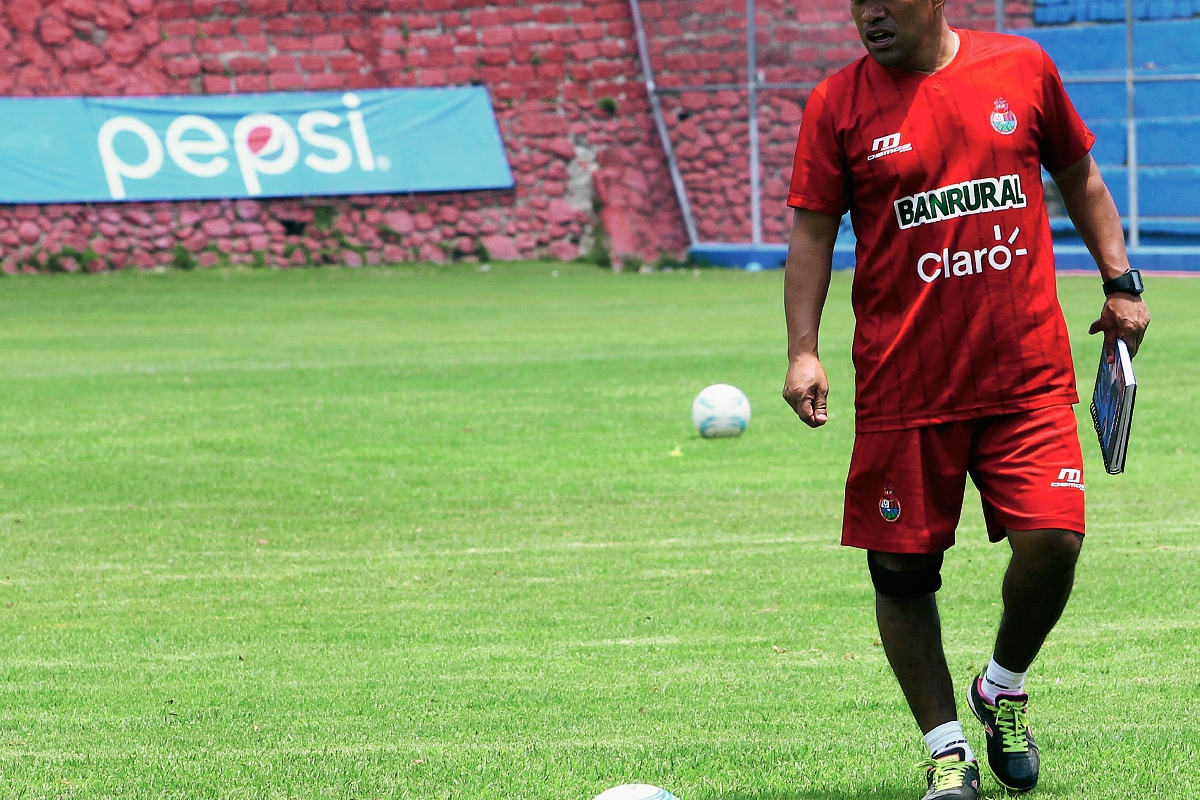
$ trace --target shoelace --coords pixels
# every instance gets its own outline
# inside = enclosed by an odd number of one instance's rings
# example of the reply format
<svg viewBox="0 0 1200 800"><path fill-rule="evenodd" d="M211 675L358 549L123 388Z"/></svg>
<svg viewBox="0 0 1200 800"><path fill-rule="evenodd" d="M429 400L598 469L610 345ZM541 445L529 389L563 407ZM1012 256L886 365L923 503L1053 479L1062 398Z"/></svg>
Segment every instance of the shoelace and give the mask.
<svg viewBox="0 0 1200 800"><path fill-rule="evenodd" d="M931 758L922 762L918 767L928 774L932 770L932 777L930 781L930 788L937 791L961 787L965 784L965 773L974 765L969 761L948 759L944 760L935 760Z"/></svg>
<svg viewBox="0 0 1200 800"><path fill-rule="evenodd" d="M1007 753L1024 753L1028 751L1027 729L1029 725L1029 720L1027 704L1020 702L1003 699L999 699L995 708L996 723L1001 732L1003 744L1003 751Z"/></svg>

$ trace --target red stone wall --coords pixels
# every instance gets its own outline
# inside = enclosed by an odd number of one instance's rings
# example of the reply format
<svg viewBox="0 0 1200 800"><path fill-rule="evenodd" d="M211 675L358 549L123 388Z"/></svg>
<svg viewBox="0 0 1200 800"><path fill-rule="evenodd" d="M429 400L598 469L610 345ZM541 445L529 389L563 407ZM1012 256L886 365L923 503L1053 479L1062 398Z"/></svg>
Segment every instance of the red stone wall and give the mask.
<svg viewBox="0 0 1200 800"><path fill-rule="evenodd" d="M645 95L627 0L221 0L0 0L0 94L24 96L248 92L484 84L490 89L516 180L513 191L398 196L0 207L0 265L4 270L150 267L155 265L365 263L462 258L572 257L591 248L596 222L602 220L616 257L682 253L687 241ZM666 97L670 126L705 239L748 239L745 98L738 92ZM745 81L745 5L737 0L673 0L643 3L660 84L677 85L699 81ZM760 0L761 64L767 80L813 81L858 55L846 0ZM764 155L764 216L773 239L782 236L784 188L804 91L767 93L760 114ZM984 25L991 19L991 0L951 6Z"/></svg>

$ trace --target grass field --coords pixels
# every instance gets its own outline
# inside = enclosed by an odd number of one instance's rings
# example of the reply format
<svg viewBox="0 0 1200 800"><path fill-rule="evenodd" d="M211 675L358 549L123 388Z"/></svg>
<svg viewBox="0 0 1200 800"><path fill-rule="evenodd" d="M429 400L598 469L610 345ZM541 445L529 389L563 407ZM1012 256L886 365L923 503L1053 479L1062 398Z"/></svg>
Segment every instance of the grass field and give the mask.
<svg viewBox="0 0 1200 800"><path fill-rule="evenodd" d="M833 383L830 424L819 433L802 428L779 397L784 350L779 273L615 275L574 264L452 267L19 277L0 280L0 798L521 798L586 800L608 786L635 780L665 785L684 800L915 800L923 790L920 740L876 640L871 592L862 555L836 545L852 434L849 275L835 276L822 345ZM1040 798L1193 797L1200 780L1195 706L1200 697L1200 319L1200 280L1150 280L1153 328L1138 364L1142 386L1128 475L1104 476L1087 429L1090 533L1073 602L1031 675L1034 721L1045 758ZM976 496L970 495L941 596L949 659L961 686L989 656L1006 550L987 545ZM700 441L687 414L698 389L721 380L743 387L754 405L754 423L740 440ZM1101 301L1098 280L1063 277L1060 284L1084 383L1090 383L1099 342L1083 334ZM1002 795L987 775L984 797Z"/></svg>

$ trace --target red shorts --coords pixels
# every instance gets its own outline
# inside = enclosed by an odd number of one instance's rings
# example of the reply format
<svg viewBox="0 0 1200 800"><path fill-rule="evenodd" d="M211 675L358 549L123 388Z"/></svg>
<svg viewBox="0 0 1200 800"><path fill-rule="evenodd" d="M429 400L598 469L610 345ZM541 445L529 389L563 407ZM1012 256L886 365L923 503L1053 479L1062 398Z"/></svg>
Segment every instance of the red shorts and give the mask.
<svg viewBox="0 0 1200 800"><path fill-rule="evenodd" d="M857 433L846 489L842 544L881 552L926 554L944 551L954 544L968 473L980 492L990 540L1001 541L1009 530L1063 529L1084 534L1085 524L1083 461L1074 412L1070 406L1061 405L1025 412L898 431Z"/></svg>

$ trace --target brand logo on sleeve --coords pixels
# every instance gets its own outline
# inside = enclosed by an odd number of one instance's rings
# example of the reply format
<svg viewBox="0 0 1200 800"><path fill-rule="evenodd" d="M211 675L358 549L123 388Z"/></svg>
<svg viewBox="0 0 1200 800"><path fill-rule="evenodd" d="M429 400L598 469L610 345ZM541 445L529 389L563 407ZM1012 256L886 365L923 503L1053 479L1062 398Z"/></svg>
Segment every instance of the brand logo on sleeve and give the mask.
<svg viewBox="0 0 1200 800"><path fill-rule="evenodd" d="M1013 134L1018 125L1018 120L1015 114L1011 110L1006 100L1001 97L994 102L994 110L990 117L992 127L999 133L1006 136Z"/></svg>
<svg viewBox="0 0 1200 800"><path fill-rule="evenodd" d="M922 225L969 215L1026 207L1027 199L1022 191L1019 175L1014 174L996 178L986 178L968 181L902 198L894 202L896 215L900 229L908 229Z"/></svg>
<svg viewBox="0 0 1200 800"><path fill-rule="evenodd" d="M902 137L901 133L897 133L875 139L872 144L872 154L867 157L868 162L885 156L912 151L913 147L912 143L901 144Z"/></svg>

